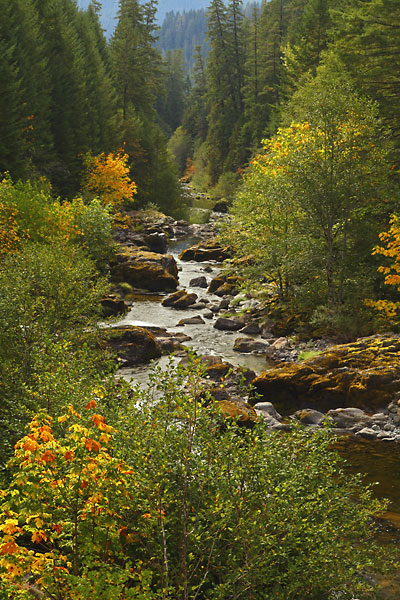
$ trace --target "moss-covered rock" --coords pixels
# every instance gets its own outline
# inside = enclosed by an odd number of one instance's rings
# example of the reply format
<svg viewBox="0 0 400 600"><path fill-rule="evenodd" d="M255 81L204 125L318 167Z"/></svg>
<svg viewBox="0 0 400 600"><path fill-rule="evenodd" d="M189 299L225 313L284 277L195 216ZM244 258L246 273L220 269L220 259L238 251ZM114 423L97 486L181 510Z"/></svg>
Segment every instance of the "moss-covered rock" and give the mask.
<svg viewBox="0 0 400 600"><path fill-rule="evenodd" d="M196 302L197 298L197 294L193 293L188 293L184 290L180 290L175 292L163 300L162 305L168 307L179 309L185 309L192 305Z"/></svg>
<svg viewBox="0 0 400 600"><path fill-rule="evenodd" d="M199 262L213 260L219 262L221 262L229 257L229 247L222 247L215 237L209 240L201 242L193 246L182 251L179 257L182 260L193 260Z"/></svg>
<svg viewBox="0 0 400 600"><path fill-rule="evenodd" d="M155 358L159 358L162 353L161 345L152 333L143 328L134 326L113 327L109 333L109 344L117 353L120 359L122 359L124 368L147 362Z"/></svg>
<svg viewBox="0 0 400 600"><path fill-rule="evenodd" d="M119 282L126 282L135 287L148 290L154 292L171 291L175 290L178 284L178 272L176 262L172 255L165 255L139 250L129 247L122 247L116 257L116 261L111 266L111 276L114 281Z"/></svg>
<svg viewBox="0 0 400 600"><path fill-rule="evenodd" d="M231 418L236 419L239 424L247 426L252 426L260 420L255 409L245 402L243 401L230 401L225 399L218 401L219 407L223 416L226 418L230 417Z"/></svg>
<svg viewBox="0 0 400 600"><path fill-rule="evenodd" d="M285 364L261 373L254 381L255 389L265 400L270 401L285 413L305 407L309 407L324 410L341 407L355 407L374 410L386 406L400 389L400 336L387 334L363 338L353 343L334 346L317 356L298 364Z"/></svg>

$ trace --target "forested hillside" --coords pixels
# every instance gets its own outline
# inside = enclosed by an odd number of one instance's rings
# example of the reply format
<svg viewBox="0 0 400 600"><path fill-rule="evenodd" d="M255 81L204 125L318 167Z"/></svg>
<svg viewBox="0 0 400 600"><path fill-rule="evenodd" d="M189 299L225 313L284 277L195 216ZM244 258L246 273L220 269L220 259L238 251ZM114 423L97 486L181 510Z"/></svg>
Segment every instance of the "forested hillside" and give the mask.
<svg viewBox="0 0 400 600"><path fill-rule="evenodd" d="M130 157L131 173L138 185L138 205L153 202L167 210L173 210L179 196L174 170L167 154L164 136L155 121L155 100L163 85L161 58L154 47L155 33L155 7L152 3L142 6L135 0L120 1L118 24L108 46L98 20L99 7L97 2L92 2L86 11L78 10L74 0L16 0L12 6L4 0L4 12L0 27L3 59L0 74L2 87L0 121L0 172L9 172L14 179L46 177L51 183L56 193L70 197L80 190L85 155L124 149Z"/></svg>
<svg viewBox="0 0 400 600"><path fill-rule="evenodd" d="M399 130L397 88L399 81L399 60L396 50L399 40L400 9L394 2L373 0L337 3L330 0L271 0L246 16L240 0L212 0L208 9L208 53L206 60L197 47L193 71L193 84L183 117L183 123L169 142L181 169L197 188L209 190L215 197L231 197L238 188L233 208L234 219L225 240L233 245L245 279L257 282L266 277L297 314L312 314L316 327L371 332L374 328L374 317L367 309L382 283L376 272L376 259L371 253L379 232L387 227L389 215L397 209Z"/></svg>
<svg viewBox="0 0 400 600"><path fill-rule="evenodd" d="M157 46L164 52L182 49L186 66L189 72L192 70L194 58L194 50L196 46L201 46L203 55L205 58L208 48L206 43L207 23L207 17L204 9L179 12L176 13L172 11L166 14L157 36Z"/></svg>
<svg viewBox="0 0 400 600"><path fill-rule="evenodd" d="M158 3L156 18L160 26L163 22L168 12L180 12L205 9L208 5L208 0L163 0ZM108 38L113 34L116 24L118 9L118 0L102 0L100 15L102 25L106 32L107 38ZM80 8L87 9L91 0L77 0L78 5Z"/></svg>

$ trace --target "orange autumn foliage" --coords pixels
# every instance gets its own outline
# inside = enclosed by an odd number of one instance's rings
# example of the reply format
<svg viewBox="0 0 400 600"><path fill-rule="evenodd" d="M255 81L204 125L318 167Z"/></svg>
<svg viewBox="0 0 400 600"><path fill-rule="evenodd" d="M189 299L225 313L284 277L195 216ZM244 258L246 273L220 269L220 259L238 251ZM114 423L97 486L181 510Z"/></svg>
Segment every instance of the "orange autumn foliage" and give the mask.
<svg viewBox="0 0 400 600"><path fill-rule="evenodd" d="M109 154L102 153L97 156L86 155L85 160L85 172L83 189L90 194L100 197L103 203L115 207L119 206L125 201L132 202L137 190L136 184L130 179L128 162L129 156L120 149L116 154L110 152Z"/></svg>
<svg viewBox="0 0 400 600"><path fill-rule="evenodd" d="M396 215L392 215L389 222L390 226L388 230L379 234L379 238L383 245L375 247L372 253L374 255L379 254L388 258L392 260L390 264L385 266L381 265L377 270L385 275L384 284L390 286L394 286L397 292L400 292L400 218ZM388 318L391 319L400 315L400 301L379 300L377 301L367 300L366 304L376 309L382 313Z"/></svg>

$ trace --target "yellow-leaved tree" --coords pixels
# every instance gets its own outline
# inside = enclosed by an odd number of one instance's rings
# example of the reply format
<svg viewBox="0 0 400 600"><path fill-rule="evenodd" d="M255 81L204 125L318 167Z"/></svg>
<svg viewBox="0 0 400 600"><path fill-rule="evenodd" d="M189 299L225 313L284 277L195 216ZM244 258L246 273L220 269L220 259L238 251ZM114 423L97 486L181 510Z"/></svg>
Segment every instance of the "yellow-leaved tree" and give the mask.
<svg viewBox="0 0 400 600"><path fill-rule="evenodd" d="M390 226L388 230L380 233L379 238L382 244L375 247L373 251L374 255L379 254L388 258L392 260L389 265L381 265L377 270L385 275L384 283L389 286L393 286L400 293L400 218L396 215L392 215L389 222ZM400 315L400 301L394 301L381 299L376 301L367 301L367 304L377 309L388 318L392 319Z"/></svg>
<svg viewBox="0 0 400 600"><path fill-rule="evenodd" d="M102 153L96 156L88 154L84 157L85 171L83 186L83 190L93 196L98 196L102 201L106 205L110 204L114 208L120 207L124 202L132 203L137 192L137 187L130 177L130 172L128 164L129 156L122 149L115 153Z"/></svg>

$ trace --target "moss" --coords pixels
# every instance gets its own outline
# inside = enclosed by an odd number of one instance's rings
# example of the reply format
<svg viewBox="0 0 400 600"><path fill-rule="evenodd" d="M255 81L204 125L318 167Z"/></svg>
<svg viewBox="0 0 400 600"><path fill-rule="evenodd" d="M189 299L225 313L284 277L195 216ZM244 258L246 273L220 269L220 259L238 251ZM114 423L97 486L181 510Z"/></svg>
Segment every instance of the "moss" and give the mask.
<svg viewBox="0 0 400 600"><path fill-rule="evenodd" d="M263 373L254 380L254 386L263 399L273 402L284 412L297 408L310 407L322 410L341 407L355 407L374 410L386 406L391 400L395 392L400 391L400 353L382 352L384 348L399 347L400 341L399 337L386 335L379 338L365 338L354 344L345 344L331 348L315 357L295 364L281 366Z"/></svg>

